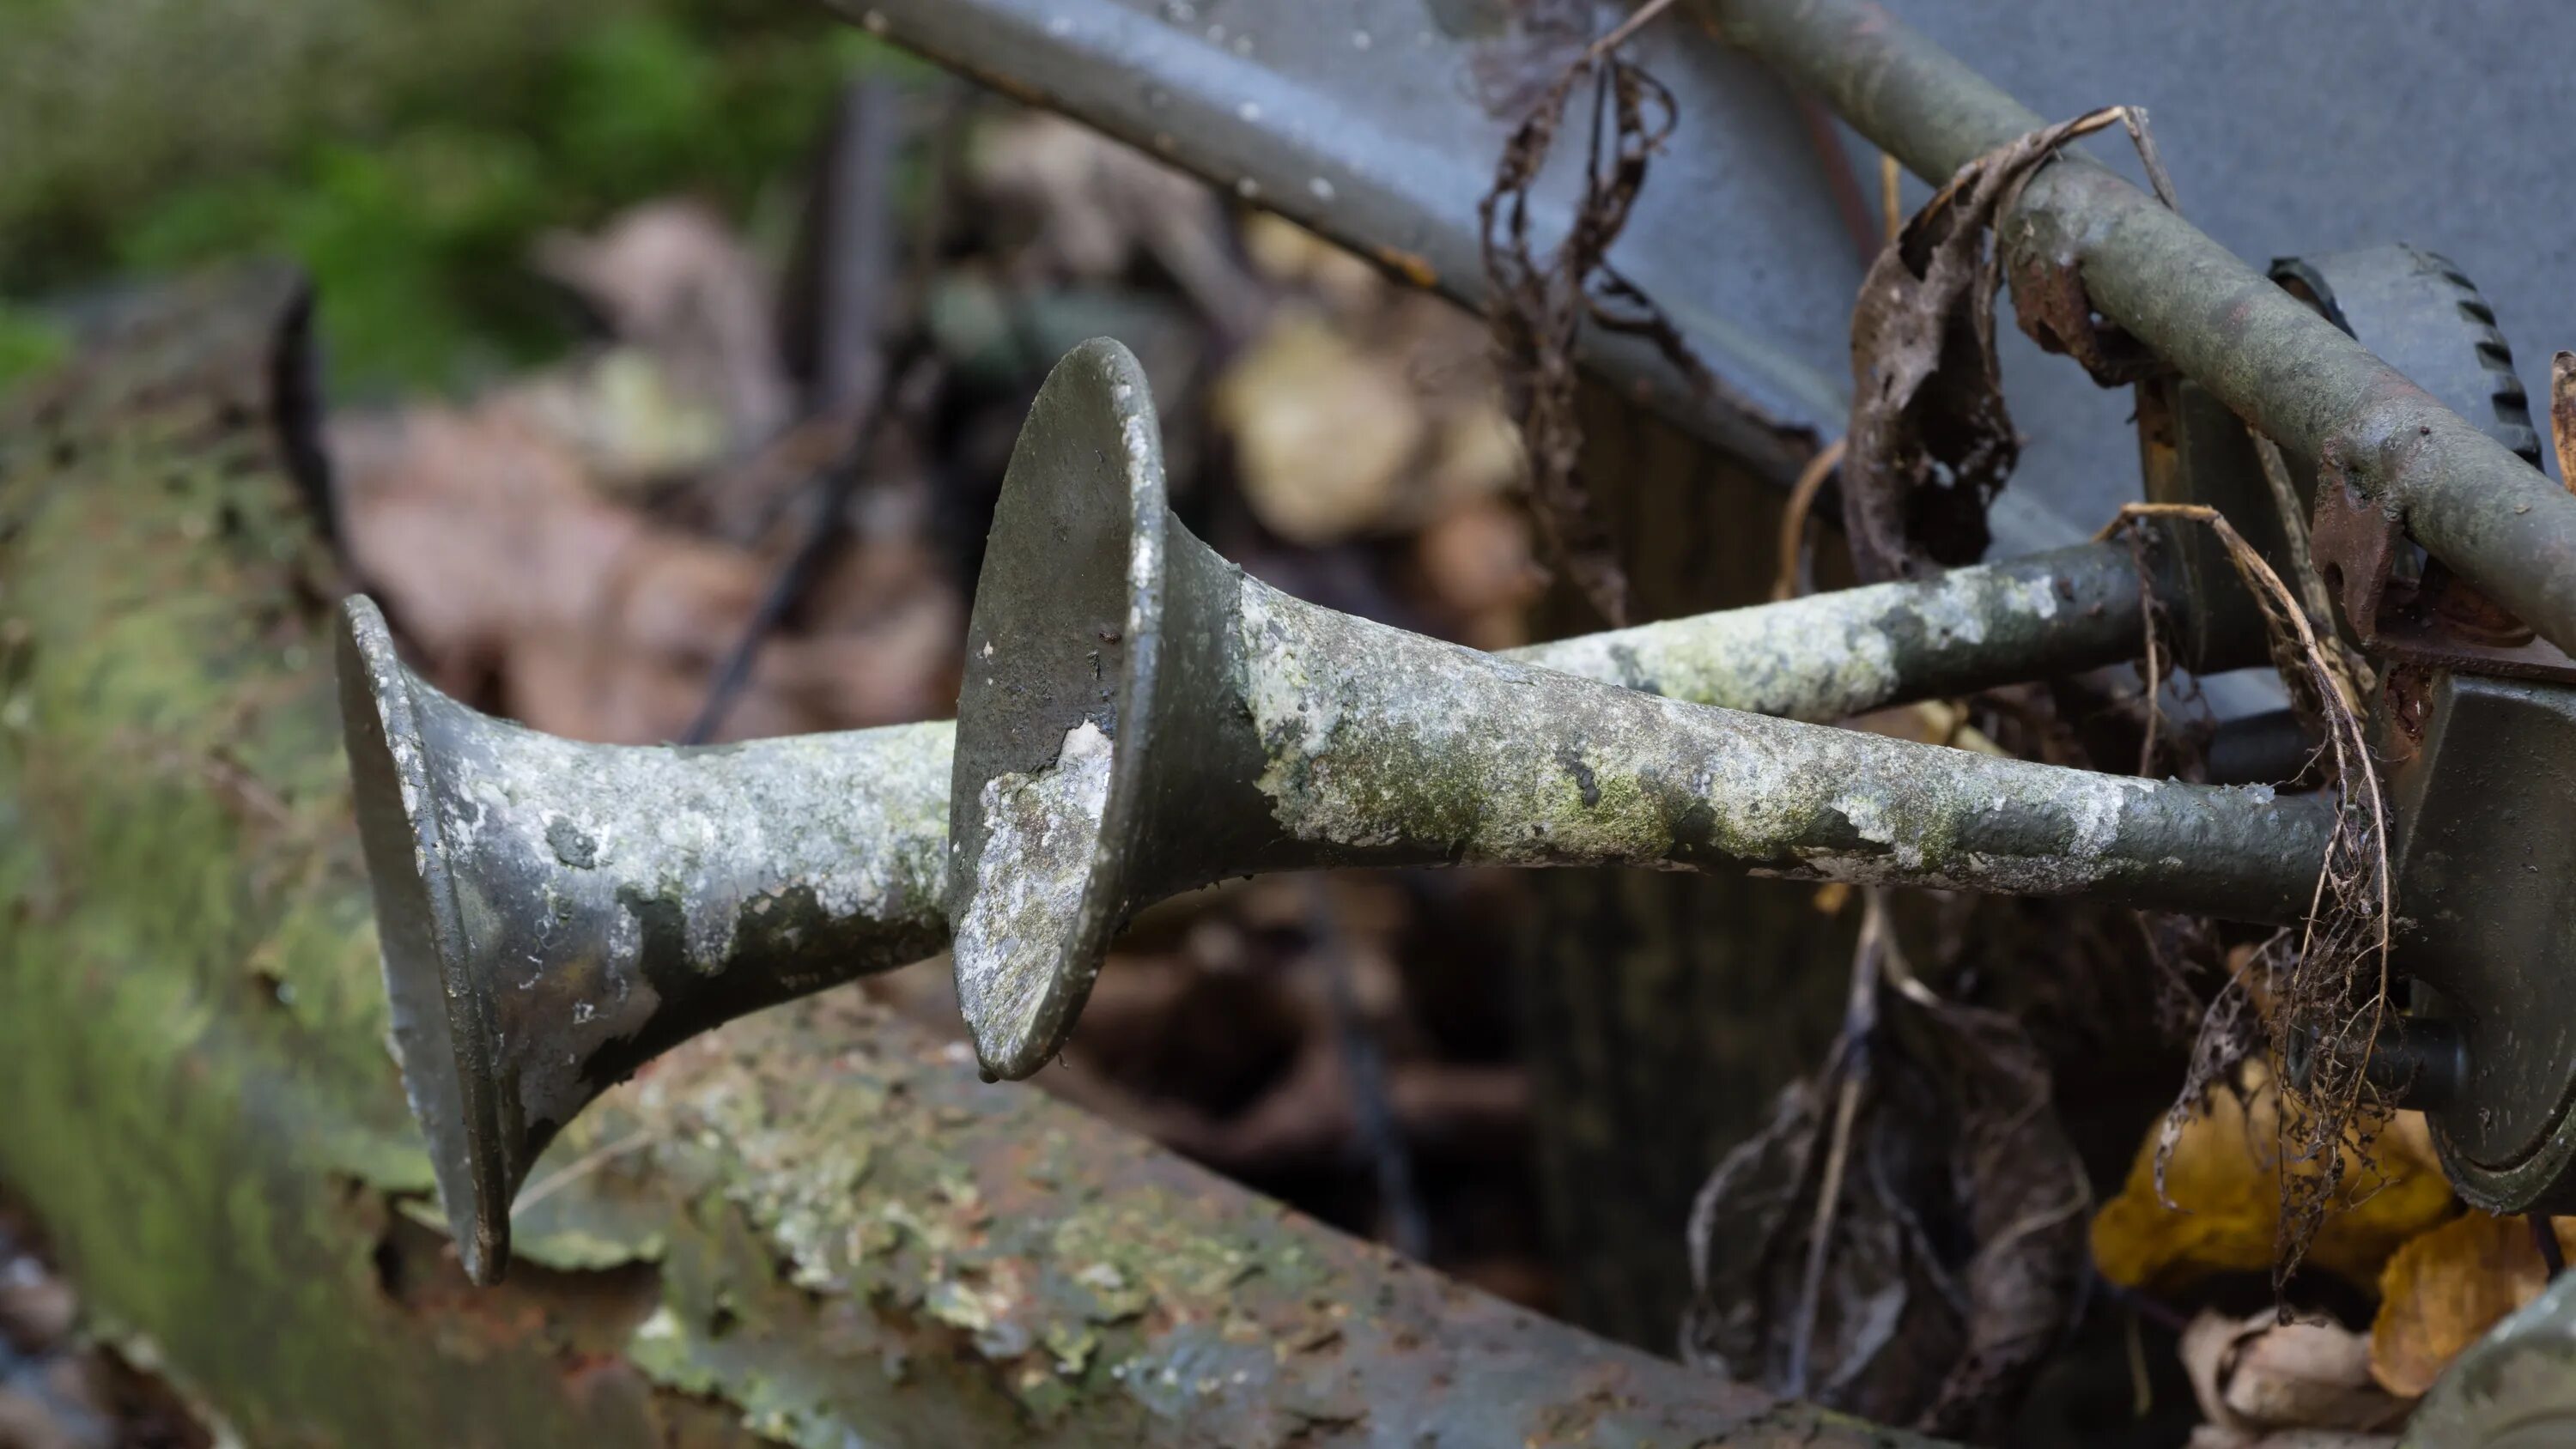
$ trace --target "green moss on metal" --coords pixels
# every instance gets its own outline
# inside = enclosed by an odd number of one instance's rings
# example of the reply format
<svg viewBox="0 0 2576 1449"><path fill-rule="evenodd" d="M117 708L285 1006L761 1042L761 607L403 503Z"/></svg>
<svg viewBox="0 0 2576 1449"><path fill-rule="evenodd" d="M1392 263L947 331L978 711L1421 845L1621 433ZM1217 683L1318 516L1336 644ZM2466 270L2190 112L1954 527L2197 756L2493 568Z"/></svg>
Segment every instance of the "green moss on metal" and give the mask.
<svg viewBox="0 0 2576 1449"><path fill-rule="evenodd" d="M508 1320L433 1327L410 1315L378 1278L391 1194L418 1193L428 1181L381 1044L384 1021L311 606L330 572L268 443L259 386L283 293L266 280L183 298L174 316L80 362L70 378L12 410L0 449L0 628L24 642L0 738L0 794L14 825L0 841L0 1084L0 1174L35 1205L101 1315L155 1346L172 1371L255 1443L609 1443L643 1433L652 1392L639 1374L575 1400L553 1355L497 1352L527 1334ZM470 1353L434 1351L439 1331L479 1336Z"/></svg>

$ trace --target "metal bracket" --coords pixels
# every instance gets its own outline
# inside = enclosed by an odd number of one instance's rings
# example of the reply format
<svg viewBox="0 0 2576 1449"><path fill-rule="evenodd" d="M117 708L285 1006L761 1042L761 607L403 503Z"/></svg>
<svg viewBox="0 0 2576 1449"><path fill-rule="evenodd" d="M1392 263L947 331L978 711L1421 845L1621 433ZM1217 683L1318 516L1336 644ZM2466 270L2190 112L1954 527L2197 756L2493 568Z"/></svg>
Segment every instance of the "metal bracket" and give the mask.
<svg viewBox="0 0 2576 1449"><path fill-rule="evenodd" d="M2456 1032L2462 1056L2455 1070L2427 1080L2388 1064L2410 1083L2409 1104L2426 1109L2446 1169L2464 1199L2486 1211L2570 1210L2576 1198L2576 919L2563 909L2563 893L2576 865L2576 687L2446 670L2429 678L2420 703L2419 737L2391 771L2392 864L2405 914L2397 923L2397 966L2428 991L2416 1015Z"/></svg>

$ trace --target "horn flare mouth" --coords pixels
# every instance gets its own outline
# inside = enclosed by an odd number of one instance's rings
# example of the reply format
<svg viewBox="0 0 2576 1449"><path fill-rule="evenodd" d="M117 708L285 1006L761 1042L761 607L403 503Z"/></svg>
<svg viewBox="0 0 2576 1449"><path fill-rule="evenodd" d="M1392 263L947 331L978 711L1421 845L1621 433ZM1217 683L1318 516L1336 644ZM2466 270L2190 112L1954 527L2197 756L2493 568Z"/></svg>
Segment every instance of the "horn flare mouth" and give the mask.
<svg viewBox="0 0 2576 1449"><path fill-rule="evenodd" d="M491 1089L498 1052L484 999L467 965L465 934L413 692L380 609L371 599L355 594L343 603L336 635L343 734L374 902L395 1048L409 1100L426 1139L440 1197L468 1278L481 1285L498 1281L508 1262L510 1182Z"/></svg>
<svg viewBox="0 0 2576 1449"><path fill-rule="evenodd" d="M1142 366L1117 342L1100 338L1073 350L1051 372L1018 439L989 538L970 628L953 785L949 903L959 1001L986 1075L1009 1080L1031 1076L1059 1051L1088 994L1100 959L1128 913L1142 821L1165 590L1165 485L1159 426Z"/></svg>

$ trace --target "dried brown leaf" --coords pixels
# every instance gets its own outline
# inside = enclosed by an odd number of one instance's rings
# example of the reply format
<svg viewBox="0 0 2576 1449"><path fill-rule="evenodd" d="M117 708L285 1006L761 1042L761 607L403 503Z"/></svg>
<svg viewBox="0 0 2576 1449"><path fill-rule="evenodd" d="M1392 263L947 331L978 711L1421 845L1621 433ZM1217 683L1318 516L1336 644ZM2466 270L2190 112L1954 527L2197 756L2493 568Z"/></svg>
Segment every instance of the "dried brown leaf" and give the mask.
<svg viewBox="0 0 2576 1449"><path fill-rule="evenodd" d="M1921 575L1981 558L1989 540L1985 513L2017 462L2019 442L2001 393L1993 311L2001 270L1987 239L1994 222L2033 172L2066 142L2124 119L2127 108L2109 107L2024 135L1966 164L1915 214L1869 268L1854 307L1852 331L1854 398L1843 477L1844 520L1856 567L1866 582Z"/></svg>
<svg viewBox="0 0 2576 1449"><path fill-rule="evenodd" d="M984 205L1017 217L1033 234L1017 265L1040 276L1110 283L1124 275L1139 256L1148 257L1173 278L1199 310L1230 335L1248 336L1264 303L1263 290L1238 260L1222 200L1202 182L1133 147L1059 117L1032 110L986 128L979 135L971 165L976 192Z"/></svg>
<svg viewBox="0 0 2576 1449"><path fill-rule="evenodd" d="M1910 983L1884 1004L1883 1028L1841 1054L1822 1076L1783 1092L1770 1127L1724 1159L1703 1189L1689 1228L1696 1298L1684 1327L1684 1357L1773 1389L1944 1434L1975 1434L2012 1402L2034 1365L2069 1325L2085 1268L2083 1174L2056 1116L2039 1051L2010 1017L1944 1002ZM1829 1163L1834 1109L1852 1081L1862 1085L1845 1164L1827 1213L1816 1206ZM1820 1216L1831 1235L1819 1257L1813 1235ZM1811 1260L1824 1268L1819 1291L1807 1292ZM1798 1352L1804 1314L1814 1315L1810 1341Z"/></svg>
<svg viewBox="0 0 2576 1449"><path fill-rule="evenodd" d="M1292 542L1320 546L1373 530L1388 516L1408 467L1424 448L1428 424L1407 379L1393 358L1373 353L1311 313L1290 312L1280 317L1252 348L1234 360L1217 382L1211 402L1213 417L1234 436L1241 485L1254 511L1270 529Z"/></svg>
<svg viewBox="0 0 2576 1449"><path fill-rule="evenodd" d="M2553 356L2551 372L2550 424L2553 448L2562 485L2576 491L2576 352L2561 350Z"/></svg>
<svg viewBox="0 0 2576 1449"><path fill-rule="evenodd" d="M527 418L515 396L470 409L418 408L397 417L336 419L330 434L352 559L367 587L385 600L436 682L469 697L497 682L501 707L523 722L576 739L649 743L678 737L703 703L709 671L734 643L767 588L775 564L755 552L666 527L597 490L581 453ZM959 602L918 543L883 540L856 545L808 610L809 632L770 641L740 707L726 716L729 739L922 718L948 707Z"/></svg>
<svg viewBox="0 0 2576 1449"><path fill-rule="evenodd" d="M787 422L793 401L769 311L770 285L750 253L724 221L704 206L684 201L655 201L624 212L594 236L554 233L540 240L536 255L540 268L590 301L618 338L651 354L662 376L682 395L717 410L730 441L742 446L767 438Z"/></svg>
<svg viewBox="0 0 2576 1449"><path fill-rule="evenodd" d="M2369 1339L2369 1366L2378 1383L2390 1392L2412 1398L2426 1392L2452 1360L2505 1316L2531 1302L2546 1288L2550 1277L2528 1218L2501 1218L2475 1211L2411 1239L2390 1258L2378 1280L2382 1299ZM2576 1218L2558 1218L2551 1224L2564 1252L2576 1254Z"/></svg>

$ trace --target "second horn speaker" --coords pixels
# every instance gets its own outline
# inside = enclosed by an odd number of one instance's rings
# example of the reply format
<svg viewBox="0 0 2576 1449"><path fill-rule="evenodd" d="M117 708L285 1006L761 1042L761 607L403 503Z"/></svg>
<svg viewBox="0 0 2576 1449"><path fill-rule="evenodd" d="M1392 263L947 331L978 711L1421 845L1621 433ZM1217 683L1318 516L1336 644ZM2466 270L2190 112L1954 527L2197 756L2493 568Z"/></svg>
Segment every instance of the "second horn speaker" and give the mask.
<svg viewBox="0 0 2576 1449"><path fill-rule="evenodd" d="M1672 869L1729 866L1782 876L2100 898L2147 907L2283 924L2301 917L2323 858L2329 812L2324 802L2072 770L1681 702L1441 642L1302 602L1249 577L1192 536L1167 510L1157 419L1140 367L1117 342L1092 341L1061 361L1034 402L1002 489L970 625L954 767L947 893L959 998L987 1073L1018 1078L1039 1069L1064 1042L1113 934L1144 904L1233 875L1345 865L1610 865Z"/></svg>

